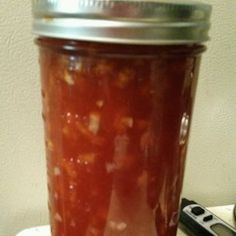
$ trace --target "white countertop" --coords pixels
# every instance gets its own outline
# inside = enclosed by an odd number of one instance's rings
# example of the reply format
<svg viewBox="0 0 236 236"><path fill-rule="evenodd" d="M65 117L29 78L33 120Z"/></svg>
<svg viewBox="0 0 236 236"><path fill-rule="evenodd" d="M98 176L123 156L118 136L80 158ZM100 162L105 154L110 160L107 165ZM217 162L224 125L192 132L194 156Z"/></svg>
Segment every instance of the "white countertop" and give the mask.
<svg viewBox="0 0 236 236"><path fill-rule="evenodd" d="M233 217L233 205L227 205L229 206L226 206L212 207L208 209L213 213L218 216L226 222L233 226L235 226L235 223ZM31 229L26 229L17 234L16 236L50 236L50 230L49 226L37 226L39 227L29 228ZM185 236L188 234L184 233L181 229L178 229L178 233L177 236Z"/></svg>

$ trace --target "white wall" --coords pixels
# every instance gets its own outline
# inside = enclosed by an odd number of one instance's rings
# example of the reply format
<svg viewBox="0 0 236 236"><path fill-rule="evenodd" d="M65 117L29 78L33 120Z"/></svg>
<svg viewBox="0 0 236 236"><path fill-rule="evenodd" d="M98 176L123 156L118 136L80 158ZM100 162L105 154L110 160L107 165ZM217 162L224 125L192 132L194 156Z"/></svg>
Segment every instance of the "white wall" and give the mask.
<svg viewBox="0 0 236 236"><path fill-rule="evenodd" d="M208 44L208 50L203 58L195 107L191 138L190 142L185 180L184 190L183 194L188 197L195 199L207 205L218 205L236 203L236 0L208 0L207 2L212 3L214 8L213 14L211 35L212 39Z"/></svg>
<svg viewBox="0 0 236 236"><path fill-rule="evenodd" d="M42 128L40 109L39 74L37 62L37 50L33 43L33 38L31 34L31 13L29 1L15 0L4 1L0 0L0 139L0 236L9 236L13 235L22 228L47 223L47 200ZM211 33L213 39L209 44L209 49L204 57L200 78L190 145L189 149L184 191L184 195L208 205L230 204L236 201L236 77L236 0L209 0L214 6L213 25Z"/></svg>

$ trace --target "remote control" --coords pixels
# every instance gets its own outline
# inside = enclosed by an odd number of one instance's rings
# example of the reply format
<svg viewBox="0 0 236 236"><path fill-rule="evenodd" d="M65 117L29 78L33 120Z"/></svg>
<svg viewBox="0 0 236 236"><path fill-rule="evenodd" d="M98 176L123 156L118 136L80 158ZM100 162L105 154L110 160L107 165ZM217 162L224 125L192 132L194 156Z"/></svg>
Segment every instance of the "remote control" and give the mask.
<svg viewBox="0 0 236 236"><path fill-rule="evenodd" d="M197 236L236 236L236 229L222 220L204 207L193 201L184 198L183 200L182 198L180 217L180 222L190 231L192 235Z"/></svg>

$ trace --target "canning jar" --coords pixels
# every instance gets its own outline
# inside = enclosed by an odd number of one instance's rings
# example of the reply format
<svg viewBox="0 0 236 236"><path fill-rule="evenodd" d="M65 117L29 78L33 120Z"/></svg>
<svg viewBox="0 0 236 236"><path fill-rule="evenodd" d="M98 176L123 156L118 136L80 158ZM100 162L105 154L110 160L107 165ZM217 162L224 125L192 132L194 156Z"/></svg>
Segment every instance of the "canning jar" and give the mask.
<svg viewBox="0 0 236 236"><path fill-rule="evenodd" d="M208 40L209 22L211 7L205 4L173 1L124 1L76 0L72 1L48 0L39 0L33 2L34 22L34 32L38 35L36 42L40 50L40 58L42 93L47 165L50 219L52 236L176 236L179 203L183 180L186 153L201 54L205 49L204 42Z"/></svg>

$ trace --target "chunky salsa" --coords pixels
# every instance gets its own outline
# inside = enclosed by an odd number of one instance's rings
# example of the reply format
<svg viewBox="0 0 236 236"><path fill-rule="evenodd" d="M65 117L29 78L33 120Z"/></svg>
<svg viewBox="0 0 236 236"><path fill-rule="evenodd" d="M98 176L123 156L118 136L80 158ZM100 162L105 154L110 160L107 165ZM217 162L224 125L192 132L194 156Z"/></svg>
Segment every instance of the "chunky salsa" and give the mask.
<svg viewBox="0 0 236 236"><path fill-rule="evenodd" d="M199 63L199 54L203 50L203 46L137 46L78 42L41 38L36 42L41 46L40 55L43 107L47 161L50 217L52 236L175 236L177 227L179 200L182 186L188 133L196 85Z"/></svg>

